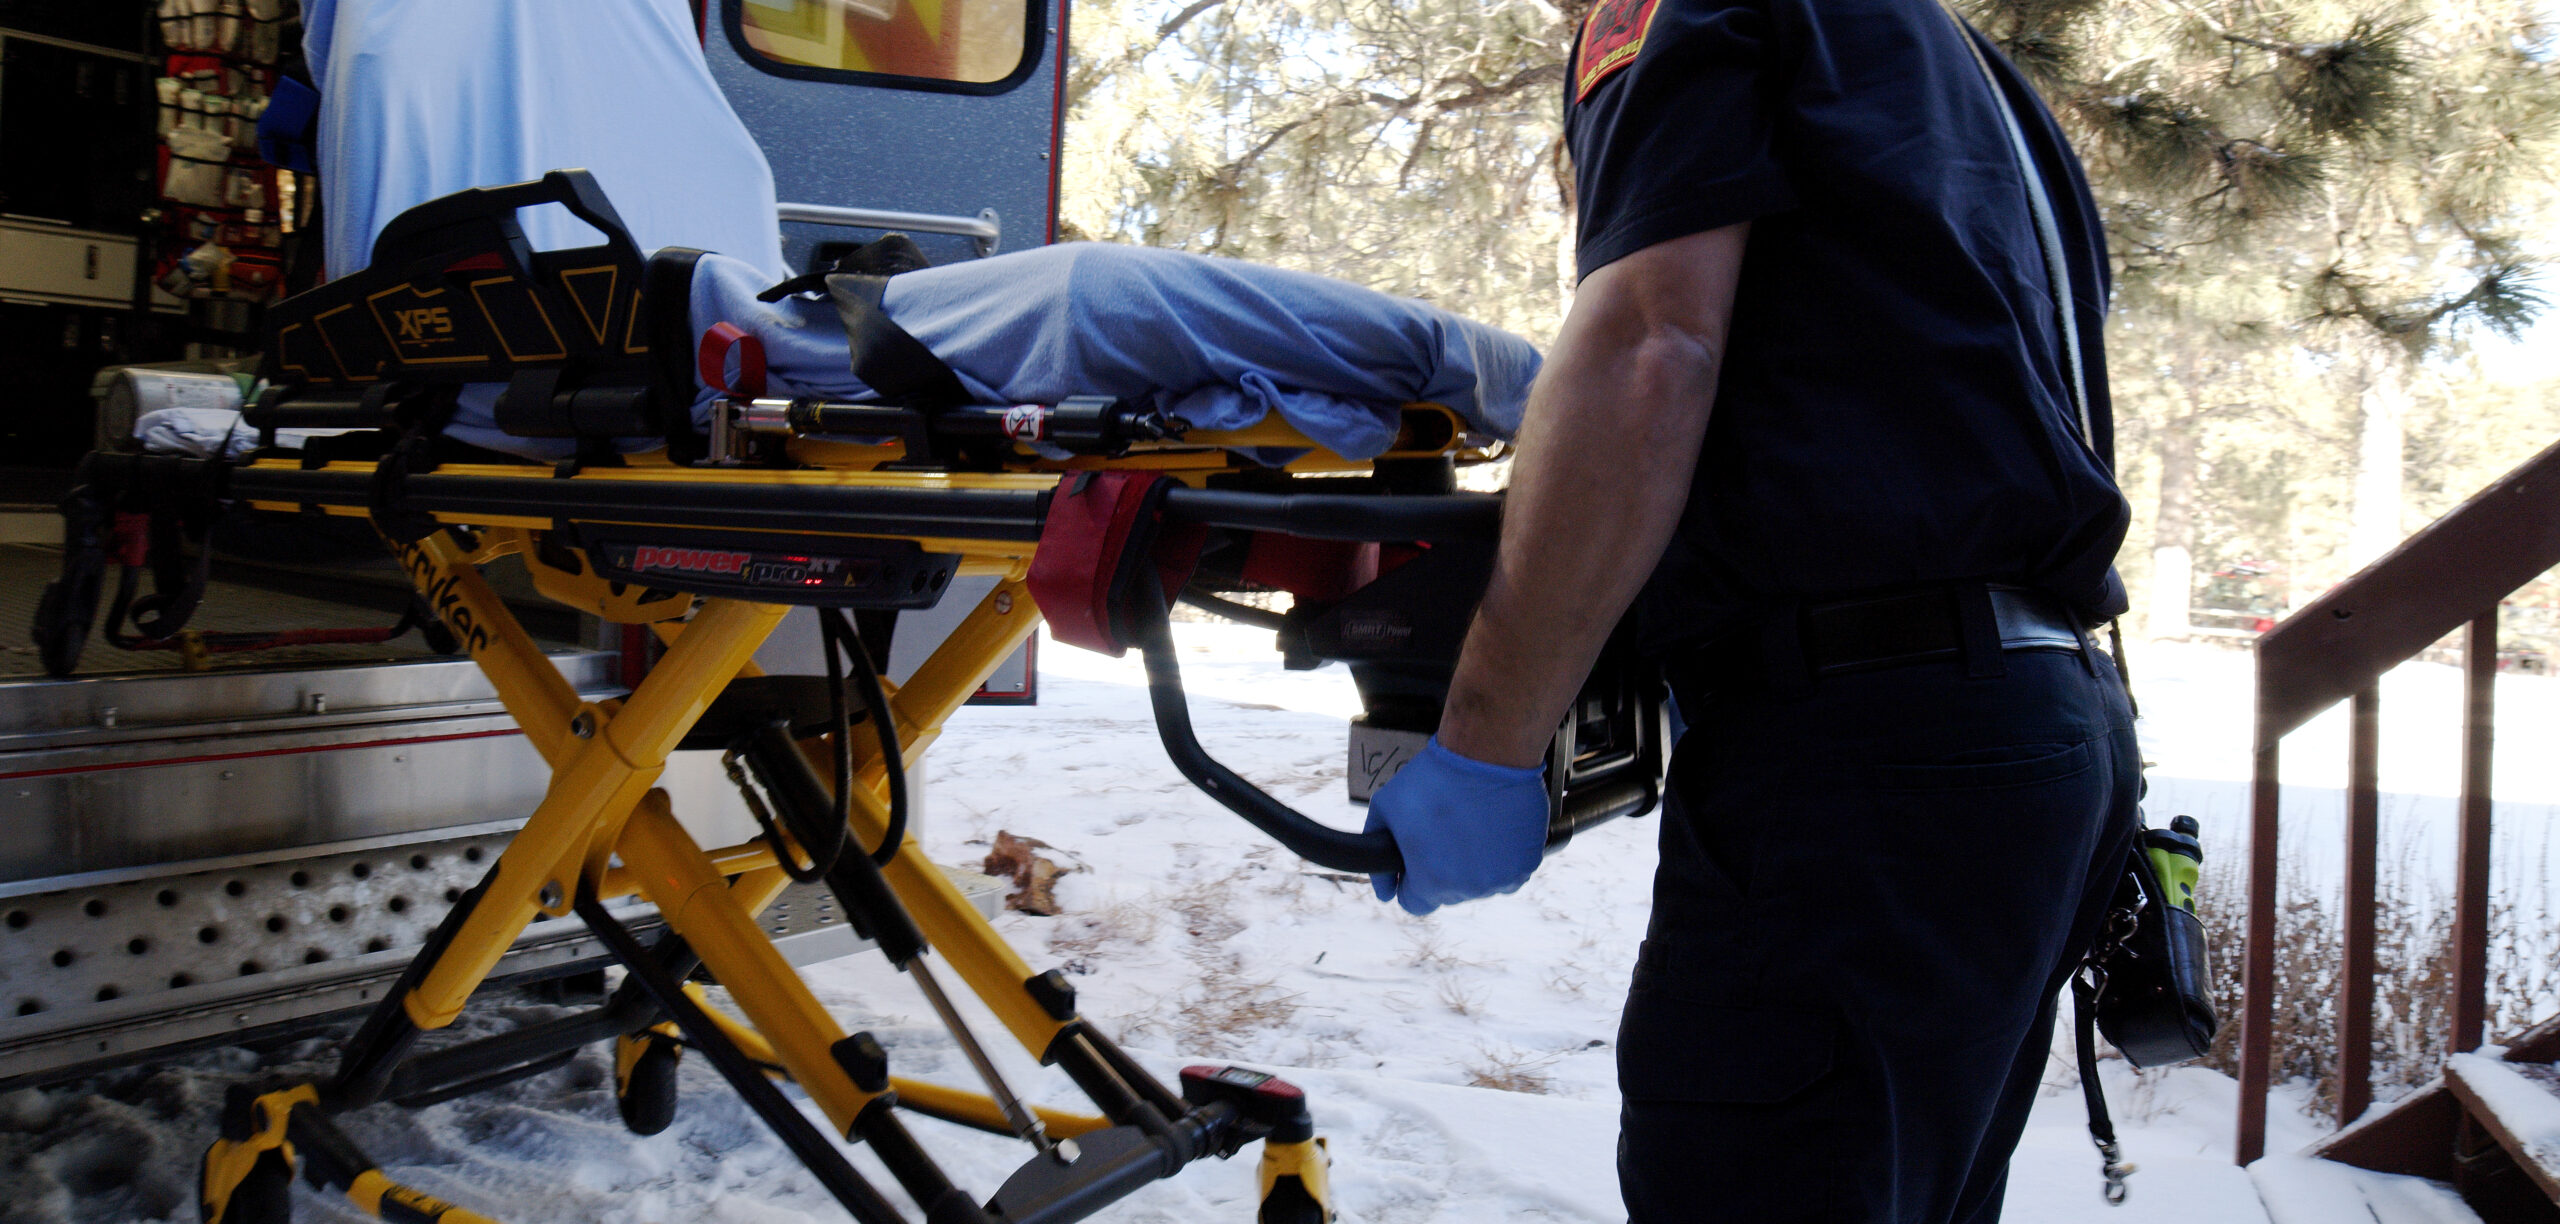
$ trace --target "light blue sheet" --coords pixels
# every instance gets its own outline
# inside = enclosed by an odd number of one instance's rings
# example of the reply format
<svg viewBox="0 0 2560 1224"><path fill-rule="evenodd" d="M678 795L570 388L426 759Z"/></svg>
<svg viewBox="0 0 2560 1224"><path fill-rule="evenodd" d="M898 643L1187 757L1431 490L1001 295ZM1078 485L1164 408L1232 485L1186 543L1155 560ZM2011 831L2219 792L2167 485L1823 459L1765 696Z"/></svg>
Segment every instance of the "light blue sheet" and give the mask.
<svg viewBox="0 0 2560 1224"><path fill-rule="evenodd" d="M987 403L1054 403L1069 396L1101 394L1151 402L1202 430L1244 429L1275 411L1301 432L1348 458L1382 453L1396 435L1399 405L1420 400L1445 404L1480 432L1506 438L1515 434L1540 354L1524 340L1429 305L1312 274L1167 250L1099 243L1070 243L908 272L890 279L881 304L888 315L951 366L972 396ZM692 309L698 327L725 319L759 335L766 347L773 394L855 399L869 394L854 377L832 304L820 301L755 302L762 285L750 267L714 258L698 269Z"/></svg>

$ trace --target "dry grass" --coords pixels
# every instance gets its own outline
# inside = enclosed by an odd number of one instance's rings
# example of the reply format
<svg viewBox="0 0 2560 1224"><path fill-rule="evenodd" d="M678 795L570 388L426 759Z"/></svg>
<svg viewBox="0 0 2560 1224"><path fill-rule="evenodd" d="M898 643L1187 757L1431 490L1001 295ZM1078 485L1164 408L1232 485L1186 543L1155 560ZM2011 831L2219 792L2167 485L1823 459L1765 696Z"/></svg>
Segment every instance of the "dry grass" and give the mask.
<svg viewBox="0 0 2560 1224"><path fill-rule="evenodd" d="M1558 1053L1538 1054L1514 1049L1496 1050L1479 1046L1477 1056L1463 1067L1470 1086L1511 1092L1544 1095L1552 1091L1553 1081L1547 1071L1562 1055Z"/></svg>
<svg viewBox="0 0 2560 1224"><path fill-rule="evenodd" d="M1444 974L1435 980L1435 995L1446 1009L1461 1017L1473 1016L1482 1005L1482 997L1480 992L1469 990L1453 976Z"/></svg>
<svg viewBox="0 0 2560 1224"><path fill-rule="evenodd" d="M1250 870L1241 868L1222 877L1201 881L1158 899L1159 907L1175 918L1192 937L1213 942L1223 941L1242 931L1246 924L1235 916L1233 900L1249 884Z"/></svg>
<svg viewBox="0 0 2560 1224"><path fill-rule="evenodd" d="M1448 943L1446 933L1436 924L1428 921L1405 926L1405 947L1402 963L1411 968L1444 972L1472 964L1455 955Z"/></svg>
<svg viewBox="0 0 2560 1224"><path fill-rule="evenodd" d="M1119 901L1091 911L1063 916L1051 927L1047 942L1051 951L1064 955L1080 957L1090 955L1110 944L1141 944L1155 937L1161 922L1159 912L1150 905Z"/></svg>
<svg viewBox="0 0 2560 1224"><path fill-rule="evenodd" d="M1168 1039L1183 1051L1223 1057L1245 1057L1263 1045L1262 1034L1289 1023L1299 1011L1299 995L1279 989L1273 980L1248 977L1238 972L1232 957L1193 956L1197 969L1193 986L1167 1007L1127 1019L1122 1036L1125 1040L1149 1037Z"/></svg>
<svg viewBox="0 0 2560 1224"><path fill-rule="evenodd" d="M2376 1099L2391 1100L2434 1079L2447 1056L2453 971L2453 918L2450 888L2434 884L2417 847L2405 836L2378 873L2375 913L2376 973L2372 1078ZM2297 849L2283 855L2275 935L2274 1079L2308 1081L2313 1089L2305 1108L2317 1116L2332 1115L2336 1106L2337 995L2341 982L2342 901L2335 885L2315 889L2306 884L2304 856ZM2490 1039L2519 1031L2547 1015L2560 999L2560 967L2550 944L2556 918L2540 899L2532 912L2518 912L2516 896L2546 897L2547 863L2506 863L2500 886L2491 890L2487 993ZM2222 1023L2204 1066L2237 1073L2247 902L2245 857L2225 853L2207 862L2197 911L2207 933L2214 972L2213 1002Z"/></svg>

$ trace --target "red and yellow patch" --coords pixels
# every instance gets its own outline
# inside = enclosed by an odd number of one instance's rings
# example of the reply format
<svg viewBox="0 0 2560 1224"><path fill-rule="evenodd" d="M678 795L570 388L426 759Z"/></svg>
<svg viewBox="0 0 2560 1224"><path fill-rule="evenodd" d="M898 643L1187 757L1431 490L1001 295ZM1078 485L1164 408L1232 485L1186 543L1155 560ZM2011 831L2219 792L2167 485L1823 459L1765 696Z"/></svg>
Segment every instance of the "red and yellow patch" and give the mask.
<svg viewBox="0 0 2560 1224"><path fill-rule="evenodd" d="M1596 0L1588 13L1575 66L1575 101L1585 99L1601 80L1632 62L1640 51L1660 0Z"/></svg>

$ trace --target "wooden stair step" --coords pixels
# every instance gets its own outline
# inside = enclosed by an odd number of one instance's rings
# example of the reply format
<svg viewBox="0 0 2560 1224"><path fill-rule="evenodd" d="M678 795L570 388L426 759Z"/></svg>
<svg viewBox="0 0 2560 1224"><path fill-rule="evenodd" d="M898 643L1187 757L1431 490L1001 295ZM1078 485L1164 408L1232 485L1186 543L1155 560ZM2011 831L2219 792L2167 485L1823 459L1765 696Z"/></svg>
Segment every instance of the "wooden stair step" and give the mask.
<svg viewBox="0 0 2560 1224"><path fill-rule="evenodd" d="M2482 1224L2482 1219L2448 1184L2419 1177L2379 1172L2309 1156L2270 1155L2247 1167L2271 1224Z"/></svg>
<svg viewBox="0 0 2560 1224"><path fill-rule="evenodd" d="M2491 1134L2548 1197L2560 1204L2560 1069L2544 1063L2510 1062L2477 1054L2457 1054L2447 1061L2445 1082L2475 1120Z"/></svg>

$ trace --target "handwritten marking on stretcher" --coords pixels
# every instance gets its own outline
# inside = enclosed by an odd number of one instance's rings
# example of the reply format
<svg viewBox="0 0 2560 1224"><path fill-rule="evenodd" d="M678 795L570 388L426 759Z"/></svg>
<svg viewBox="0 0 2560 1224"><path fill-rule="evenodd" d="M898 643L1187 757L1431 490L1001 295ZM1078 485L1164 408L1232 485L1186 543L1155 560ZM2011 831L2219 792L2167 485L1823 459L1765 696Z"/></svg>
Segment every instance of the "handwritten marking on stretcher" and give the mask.
<svg viewBox="0 0 2560 1224"><path fill-rule="evenodd" d="M1598 0L1587 15L1575 68L1575 100L1586 98L1602 79L1632 63L1641 50L1660 0Z"/></svg>

